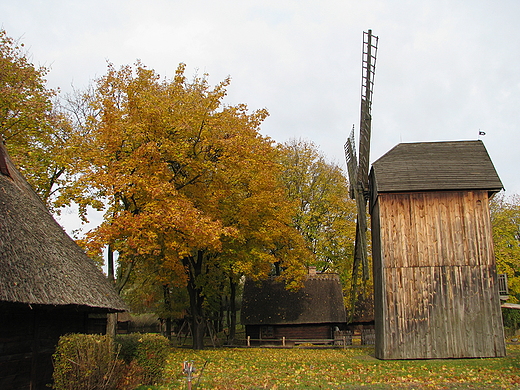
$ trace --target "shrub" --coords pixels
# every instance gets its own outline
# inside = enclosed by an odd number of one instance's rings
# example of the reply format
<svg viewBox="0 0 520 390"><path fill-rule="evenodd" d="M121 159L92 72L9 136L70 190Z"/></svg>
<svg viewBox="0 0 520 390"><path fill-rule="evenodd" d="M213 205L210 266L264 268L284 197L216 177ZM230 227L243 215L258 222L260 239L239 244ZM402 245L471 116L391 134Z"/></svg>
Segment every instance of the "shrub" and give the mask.
<svg viewBox="0 0 520 390"><path fill-rule="evenodd" d="M120 347L119 357L125 361L128 364L135 358L139 343L139 339L142 335L133 333L134 334L118 335L116 336L115 341Z"/></svg>
<svg viewBox="0 0 520 390"><path fill-rule="evenodd" d="M510 328L511 328L515 331L519 329L520 327L520 311L518 310L506 308L502 308L503 322L505 327Z"/></svg>
<svg viewBox="0 0 520 390"><path fill-rule="evenodd" d="M122 361L117 358L117 351L113 341L109 336L101 335L70 334L60 337L56 351L53 356L54 364L54 371L53 375L54 383L54 389L61 390L72 390L97 389L102 390L114 389L121 373Z"/></svg>
<svg viewBox="0 0 520 390"><path fill-rule="evenodd" d="M134 390L144 383L144 372L143 368L139 366L135 359L123 368L122 374L120 379L117 385L117 390Z"/></svg>
<svg viewBox="0 0 520 390"><path fill-rule="evenodd" d="M164 370L166 361L170 348L169 340L165 337L157 334L130 334L126 335L121 335L116 337L116 343L120 345L120 357L128 364L132 366L130 370L134 377L138 374L142 379L142 384L151 385L161 382L164 374Z"/></svg>
<svg viewBox="0 0 520 390"><path fill-rule="evenodd" d="M139 366L143 368L144 372L144 385L150 385L157 384L161 382L163 378L166 361L170 350L169 340L164 336L157 334L142 334L138 339L138 346L135 354L135 358Z"/></svg>

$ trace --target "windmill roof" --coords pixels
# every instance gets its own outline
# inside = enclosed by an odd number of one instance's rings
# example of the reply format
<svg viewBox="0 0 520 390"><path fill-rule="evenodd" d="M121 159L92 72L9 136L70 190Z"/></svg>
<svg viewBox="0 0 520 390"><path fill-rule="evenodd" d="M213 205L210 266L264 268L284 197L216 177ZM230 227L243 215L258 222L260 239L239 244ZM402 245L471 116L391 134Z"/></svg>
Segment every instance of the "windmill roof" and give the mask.
<svg viewBox="0 0 520 390"><path fill-rule="evenodd" d="M372 182L377 192L429 191L434 190L488 190L494 192L500 191L503 187L484 145L481 140L465 141L430 142L412 143L400 143L372 164Z"/></svg>
<svg viewBox="0 0 520 390"><path fill-rule="evenodd" d="M0 302L21 303L39 305L71 305L91 307L111 311L126 311L126 306L102 272L84 252L66 233L54 219L38 196L16 168L10 159L0 138L0 158L1 162L0 181Z"/></svg>
<svg viewBox="0 0 520 390"><path fill-rule="evenodd" d="M338 276L334 274L320 274L313 276L309 276L304 282L304 287L296 291L290 291L285 288L284 284L273 278L258 282L250 280L246 281L244 288L241 315L241 322L245 325L278 325L332 323L342 323L346 321L346 316L341 286Z"/></svg>

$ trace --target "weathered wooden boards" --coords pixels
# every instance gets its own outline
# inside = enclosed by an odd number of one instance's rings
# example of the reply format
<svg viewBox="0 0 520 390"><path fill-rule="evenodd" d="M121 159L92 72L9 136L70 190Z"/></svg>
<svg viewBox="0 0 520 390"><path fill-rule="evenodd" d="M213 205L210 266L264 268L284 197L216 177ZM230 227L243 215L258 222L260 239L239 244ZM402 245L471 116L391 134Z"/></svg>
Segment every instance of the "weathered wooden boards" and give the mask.
<svg viewBox="0 0 520 390"><path fill-rule="evenodd" d="M372 217L376 320L376 357L383 359L413 359L436 358L489 357L505 356L505 346L497 285L488 200L488 191L469 191L414 192L400 193L380 193L373 208Z"/></svg>

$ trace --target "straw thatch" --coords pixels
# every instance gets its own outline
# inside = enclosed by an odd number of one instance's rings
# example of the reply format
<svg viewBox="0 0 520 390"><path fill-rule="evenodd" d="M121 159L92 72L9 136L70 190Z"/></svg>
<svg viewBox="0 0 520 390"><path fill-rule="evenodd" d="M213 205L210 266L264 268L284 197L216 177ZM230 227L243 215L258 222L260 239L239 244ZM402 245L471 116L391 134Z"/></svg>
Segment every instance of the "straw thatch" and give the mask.
<svg viewBox="0 0 520 390"><path fill-rule="evenodd" d="M14 166L0 139L0 158L1 162L0 183L0 302L21 303L32 305L70 305L100 309L106 311L122 311L127 308L98 267L66 233L54 219L38 196Z"/></svg>
<svg viewBox="0 0 520 390"><path fill-rule="evenodd" d="M314 276L308 276L304 283L304 287L296 291L290 291L285 288L284 284L273 278L259 282L247 280L244 287L241 317L242 325L278 325L301 324L346 323L346 316L341 286L338 276L334 274L318 274Z"/></svg>

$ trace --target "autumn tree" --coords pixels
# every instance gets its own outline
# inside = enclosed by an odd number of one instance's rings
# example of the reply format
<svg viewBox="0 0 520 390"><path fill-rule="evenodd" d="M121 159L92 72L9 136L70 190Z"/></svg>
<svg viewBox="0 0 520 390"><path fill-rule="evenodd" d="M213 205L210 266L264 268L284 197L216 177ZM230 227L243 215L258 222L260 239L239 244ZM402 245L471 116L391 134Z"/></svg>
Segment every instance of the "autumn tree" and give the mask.
<svg viewBox="0 0 520 390"><path fill-rule="evenodd" d="M503 194L497 194L490 202L491 219L493 230L493 235L497 272L507 274L508 280L510 297L511 301L520 302L520 198L516 195L507 197Z"/></svg>
<svg viewBox="0 0 520 390"><path fill-rule="evenodd" d="M308 141L292 139L282 146L282 152L284 169L283 178L290 199L297 203L297 212L293 217L293 223L303 236L309 250L313 253L314 257L308 265L313 265L323 272L330 271L337 272L348 280L352 271L352 263L355 234L355 220L356 216L355 203L348 197L348 183L345 175L341 168L335 164L327 162L323 155L314 144Z"/></svg>
<svg viewBox="0 0 520 390"><path fill-rule="evenodd" d="M234 338L236 319L236 308L235 303L238 284L243 275L254 279L264 278L272 273L274 264L285 270L278 278L285 282L288 288L297 288L301 286L301 280L305 272L303 265L309 262L312 257L300 232L294 226L292 218L297 212L296 203L289 198L282 180L285 167L280 161L280 151L269 142L253 132L248 136L245 129L237 131L242 135L233 140L234 145L229 150L240 150L239 154L233 154L227 163L223 176L225 183L214 182L218 187L227 189L221 200L217 213L227 226L232 226L237 234L225 238L223 248L217 257L217 265L228 279L230 310L230 341Z"/></svg>
<svg viewBox="0 0 520 390"><path fill-rule="evenodd" d="M0 135L7 147L11 156L24 175L43 200L52 208L51 196L64 184L68 162L65 151L70 130L70 125L52 103L58 92L47 88L45 77L49 70L45 67L35 67L31 62L23 44L8 36L5 30L0 30Z"/></svg>
<svg viewBox="0 0 520 390"><path fill-rule="evenodd" d="M216 289L216 275L225 275L236 282L238 275L267 276L272 262L282 262L288 271L286 275L289 284L301 276L300 258L302 253L301 236L290 225L291 203L286 201L283 187L278 180L279 167L272 142L258 133L259 126L267 114L265 109L249 113L245 105L223 106L229 78L210 89L206 76L188 81L184 75L185 67L180 65L173 80L162 79L153 71L139 63L134 67L126 66L118 70L110 65L106 76L98 80L91 103L94 114L84 124L82 145L78 147L77 174L78 180L66 196L81 205L81 211L88 204L104 208L105 218L101 226L89 235L91 249L96 250L107 244L119 253L119 262L123 271L153 272L154 282L166 289L183 282L187 286L195 348L202 348L205 322L205 301Z"/></svg>
<svg viewBox="0 0 520 390"><path fill-rule="evenodd" d="M186 310L189 306L189 303L184 281L175 274L167 275L168 269L159 266L155 263L142 262L139 267L135 267L129 275L128 282L124 285L126 286L121 292L121 296L128 305L133 313L153 313L163 321L163 330L166 337L171 338L173 327L173 319L182 318L185 314Z"/></svg>

